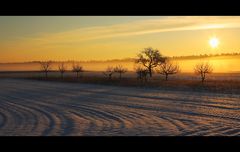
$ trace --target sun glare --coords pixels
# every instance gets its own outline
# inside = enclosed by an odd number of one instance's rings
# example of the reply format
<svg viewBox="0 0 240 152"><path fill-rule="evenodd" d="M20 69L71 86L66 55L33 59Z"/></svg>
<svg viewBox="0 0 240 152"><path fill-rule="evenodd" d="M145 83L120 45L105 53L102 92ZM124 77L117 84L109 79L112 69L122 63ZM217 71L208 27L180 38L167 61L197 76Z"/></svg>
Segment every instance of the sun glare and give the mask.
<svg viewBox="0 0 240 152"><path fill-rule="evenodd" d="M216 48L219 44L219 42L218 38L214 37L210 39L209 42L209 43L212 48Z"/></svg>

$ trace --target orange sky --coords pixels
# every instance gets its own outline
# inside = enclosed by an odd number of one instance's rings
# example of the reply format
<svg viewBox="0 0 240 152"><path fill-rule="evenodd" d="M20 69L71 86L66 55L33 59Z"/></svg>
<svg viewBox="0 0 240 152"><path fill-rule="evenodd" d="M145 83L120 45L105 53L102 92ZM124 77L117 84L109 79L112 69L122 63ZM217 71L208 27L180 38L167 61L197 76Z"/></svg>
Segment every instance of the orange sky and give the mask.
<svg viewBox="0 0 240 152"><path fill-rule="evenodd" d="M236 16L233 17L229 16L224 17L196 16L160 16L150 17L146 16L132 17L123 17L113 16L109 17L83 16L70 17L66 16L50 17L52 16L44 17L33 16L31 17L20 17L22 16L10 17L0 17L0 32L3 33L0 37L0 62L17 62L39 60L95 60L118 59L122 58L135 57L138 52L143 48L148 47L158 48L163 55L170 56L195 55L202 54L235 52L239 52L240 44L238 40L240 39L240 17ZM209 39L215 35L220 41L218 48L211 48L209 44Z"/></svg>

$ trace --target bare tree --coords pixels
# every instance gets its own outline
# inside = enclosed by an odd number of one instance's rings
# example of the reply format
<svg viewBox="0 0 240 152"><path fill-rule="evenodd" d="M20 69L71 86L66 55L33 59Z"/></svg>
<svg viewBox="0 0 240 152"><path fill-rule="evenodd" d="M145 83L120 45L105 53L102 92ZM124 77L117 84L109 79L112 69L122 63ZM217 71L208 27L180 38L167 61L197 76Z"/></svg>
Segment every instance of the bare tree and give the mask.
<svg viewBox="0 0 240 152"><path fill-rule="evenodd" d="M51 66L52 62L50 61L46 61L44 62L40 62L41 67L41 71L45 72L45 77L47 78L48 77L48 73L51 69Z"/></svg>
<svg viewBox="0 0 240 152"><path fill-rule="evenodd" d="M72 66L72 71L77 73L77 79L79 76L79 72L83 72L83 67L78 64L80 63L75 64L74 62Z"/></svg>
<svg viewBox="0 0 240 152"><path fill-rule="evenodd" d="M63 75L66 71L66 66L65 68L64 62L63 62L59 64L58 66L59 72L61 73L61 77L63 80Z"/></svg>
<svg viewBox="0 0 240 152"><path fill-rule="evenodd" d="M119 65L114 68L114 72L119 73L119 78L121 79L122 78L122 74L126 73L127 71L128 70L121 65Z"/></svg>
<svg viewBox="0 0 240 152"><path fill-rule="evenodd" d="M180 72L180 70L178 64L173 64L168 58L164 63L160 64L159 67L158 73L166 76L165 77L166 82L168 80L168 76L174 74L178 74L176 73Z"/></svg>
<svg viewBox="0 0 240 152"><path fill-rule="evenodd" d="M109 78L110 81L112 78L113 73L115 72L113 67L112 67L108 66L110 67L106 67L108 68L102 73Z"/></svg>
<svg viewBox="0 0 240 152"><path fill-rule="evenodd" d="M204 62L197 64L194 69L194 70L196 74L201 76L201 78L202 84L204 82L206 78L206 74L208 74L212 73L213 69L211 65L207 62L204 63Z"/></svg>
<svg viewBox="0 0 240 152"><path fill-rule="evenodd" d="M142 52L138 54L138 58L136 59L136 63L140 63L141 64L148 69L149 73L149 76L152 77L152 73L153 69L154 68L160 64L164 62L165 62L165 58L160 54L159 50L155 49L155 51L153 48L149 47L150 48L144 48L144 50L140 51Z"/></svg>
<svg viewBox="0 0 240 152"><path fill-rule="evenodd" d="M149 72L148 69L144 68L140 66L139 66L135 68L135 71L137 75L137 78L140 80L145 80L146 83L147 79L147 76Z"/></svg>

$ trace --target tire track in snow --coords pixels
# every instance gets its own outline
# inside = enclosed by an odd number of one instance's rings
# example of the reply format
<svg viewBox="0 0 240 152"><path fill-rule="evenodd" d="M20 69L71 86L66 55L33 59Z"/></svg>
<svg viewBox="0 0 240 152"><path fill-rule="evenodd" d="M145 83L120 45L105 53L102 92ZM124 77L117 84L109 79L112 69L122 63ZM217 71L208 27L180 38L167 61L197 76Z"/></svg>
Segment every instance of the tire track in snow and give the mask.
<svg viewBox="0 0 240 152"><path fill-rule="evenodd" d="M240 103L238 95L221 96L212 94L188 94L174 91L164 92L155 90L151 91L142 89L93 85L64 83L46 82L28 80L6 79L0 79L2 89L0 92L0 135L41 135L45 136L52 135L70 136L79 135L137 135L183 135L188 136L201 135L205 136L218 135L240 136Z"/></svg>

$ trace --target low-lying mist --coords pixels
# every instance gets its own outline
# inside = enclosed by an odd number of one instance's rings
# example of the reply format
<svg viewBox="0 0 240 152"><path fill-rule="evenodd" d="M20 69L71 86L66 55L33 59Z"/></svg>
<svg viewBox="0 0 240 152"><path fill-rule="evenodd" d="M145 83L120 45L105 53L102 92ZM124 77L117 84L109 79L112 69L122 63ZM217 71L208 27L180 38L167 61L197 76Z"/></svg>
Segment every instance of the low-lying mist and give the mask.
<svg viewBox="0 0 240 152"><path fill-rule="evenodd" d="M193 72L193 69L196 64L202 61L207 61L212 65L214 69L214 73L239 73L240 71L240 55L236 55L234 56L217 56L213 57L195 58L185 59L187 58L178 58L172 59L174 63L175 62L179 64L182 73L189 73ZM99 61L79 62L83 67L85 71L103 71L109 66L113 66L121 65L126 68L130 71L134 71L134 67L136 66L134 62L135 61L130 59L128 60ZM23 63L1 63L0 66L0 71L39 71L40 67L39 63L35 62L27 62ZM52 65L52 70L58 70L58 68L59 62L53 62ZM72 70L72 62L66 62L65 65L66 65L68 70Z"/></svg>

